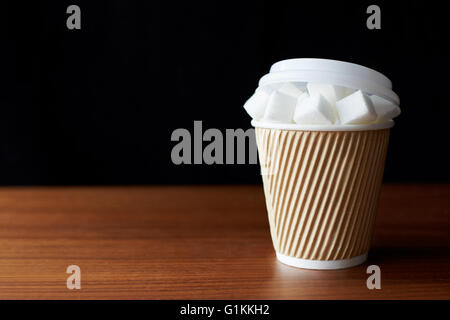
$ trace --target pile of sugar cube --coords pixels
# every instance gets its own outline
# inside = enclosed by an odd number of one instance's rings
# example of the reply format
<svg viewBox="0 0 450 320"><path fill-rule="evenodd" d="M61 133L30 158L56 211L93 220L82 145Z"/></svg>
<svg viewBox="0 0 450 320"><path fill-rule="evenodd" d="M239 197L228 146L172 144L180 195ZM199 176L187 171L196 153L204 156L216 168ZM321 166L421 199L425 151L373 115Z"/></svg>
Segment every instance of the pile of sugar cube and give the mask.
<svg viewBox="0 0 450 320"><path fill-rule="evenodd" d="M268 85L258 87L254 94L245 102L244 108L252 118L258 121L281 123L294 123L308 125L327 125L340 124L344 125L380 123L388 121L400 114L400 109L396 104L375 95L368 95L359 90L323 83L307 83L306 88L298 86L293 83L286 83L272 86Z"/></svg>

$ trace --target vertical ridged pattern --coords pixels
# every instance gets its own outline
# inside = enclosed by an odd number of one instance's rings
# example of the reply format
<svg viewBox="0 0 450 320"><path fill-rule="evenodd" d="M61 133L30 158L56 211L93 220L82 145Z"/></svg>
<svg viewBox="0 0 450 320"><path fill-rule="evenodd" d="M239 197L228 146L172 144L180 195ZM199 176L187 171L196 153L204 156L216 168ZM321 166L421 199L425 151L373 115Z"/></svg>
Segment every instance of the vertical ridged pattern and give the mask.
<svg viewBox="0 0 450 320"><path fill-rule="evenodd" d="M275 250L282 254L298 258L317 260L335 260L351 258L368 252L372 233L382 179L390 129L366 131L302 131L256 128L256 137L260 160L271 234Z"/></svg>

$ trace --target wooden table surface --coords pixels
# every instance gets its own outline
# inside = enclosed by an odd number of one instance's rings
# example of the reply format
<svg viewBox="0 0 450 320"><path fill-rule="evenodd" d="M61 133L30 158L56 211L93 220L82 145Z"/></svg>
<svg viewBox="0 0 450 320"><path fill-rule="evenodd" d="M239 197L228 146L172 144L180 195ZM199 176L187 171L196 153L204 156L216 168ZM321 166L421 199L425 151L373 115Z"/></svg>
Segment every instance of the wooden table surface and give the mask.
<svg viewBox="0 0 450 320"><path fill-rule="evenodd" d="M348 269L333 271L318 271L298 269L284 265L276 261L270 238L262 186L188 186L110 187L0 188L0 299L398 299L450 299L450 185L383 185L372 249L366 264ZM366 286L366 269L371 263L381 267L381 290L368 290ZM74 264L81 268L81 290L67 290L66 285L66 267Z"/></svg>

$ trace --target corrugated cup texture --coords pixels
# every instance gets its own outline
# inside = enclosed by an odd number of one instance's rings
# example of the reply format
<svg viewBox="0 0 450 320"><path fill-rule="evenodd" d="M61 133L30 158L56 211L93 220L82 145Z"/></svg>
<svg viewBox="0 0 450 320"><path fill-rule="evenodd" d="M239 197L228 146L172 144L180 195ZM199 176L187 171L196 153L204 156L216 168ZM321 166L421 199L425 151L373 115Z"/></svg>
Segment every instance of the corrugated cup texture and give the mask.
<svg viewBox="0 0 450 320"><path fill-rule="evenodd" d="M389 137L389 129L366 131L302 131L256 128L256 135L271 233L275 250L282 254L298 258L317 260L337 260L351 258L368 252L376 213Z"/></svg>

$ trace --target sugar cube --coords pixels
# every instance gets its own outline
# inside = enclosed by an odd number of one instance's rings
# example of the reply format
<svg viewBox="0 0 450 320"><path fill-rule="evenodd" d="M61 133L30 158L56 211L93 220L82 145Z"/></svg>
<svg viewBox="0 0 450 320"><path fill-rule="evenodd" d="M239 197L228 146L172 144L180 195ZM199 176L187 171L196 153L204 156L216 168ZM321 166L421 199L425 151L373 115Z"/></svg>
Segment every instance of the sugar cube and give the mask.
<svg viewBox="0 0 450 320"><path fill-rule="evenodd" d="M365 124L370 123L376 120L377 116L374 107L370 98L360 90L336 102L336 106L339 117L342 124Z"/></svg>
<svg viewBox="0 0 450 320"><path fill-rule="evenodd" d="M296 107L294 115L294 119L295 123L302 124L333 124L335 121L335 116L333 108L330 104L322 95L316 93L301 99L299 97Z"/></svg>

